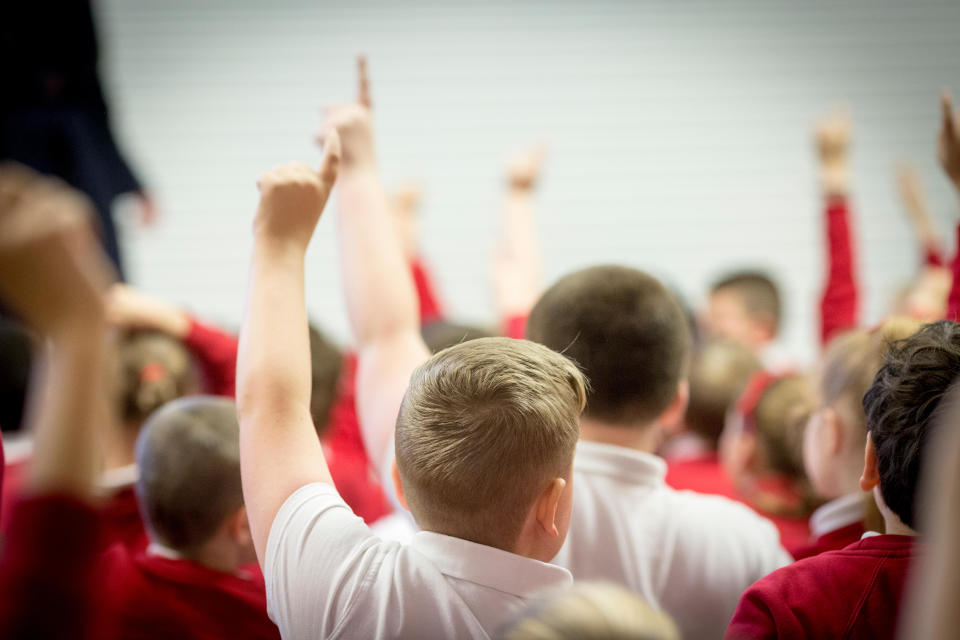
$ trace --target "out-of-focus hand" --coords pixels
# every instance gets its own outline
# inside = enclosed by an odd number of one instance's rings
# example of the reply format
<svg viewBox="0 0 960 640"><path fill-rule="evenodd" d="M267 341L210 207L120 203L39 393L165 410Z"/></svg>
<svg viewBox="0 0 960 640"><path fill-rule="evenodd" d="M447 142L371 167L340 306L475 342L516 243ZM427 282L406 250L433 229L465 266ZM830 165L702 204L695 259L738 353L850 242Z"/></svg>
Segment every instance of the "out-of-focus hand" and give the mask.
<svg viewBox="0 0 960 640"><path fill-rule="evenodd" d="M399 186L393 195L391 204L400 238L405 254L409 257L415 256L418 250L419 220L418 211L422 195L422 190L419 184L413 181L406 181Z"/></svg>
<svg viewBox="0 0 960 640"><path fill-rule="evenodd" d="M305 252L337 177L341 154L340 141L336 131L328 131L324 137L324 154L319 172L301 163L293 163L278 167L262 175L258 183L261 197L254 223L254 236L257 241L273 245L291 246Z"/></svg>
<svg viewBox="0 0 960 640"><path fill-rule="evenodd" d="M54 338L74 331L101 328L105 318L104 293L115 276L92 231L93 207L85 196L58 180L42 177L20 165L4 164L0 169L0 294L10 307L39 332Z"/></svg>
<svg viewBox="0 0 960 640"><path fill-rule="evenodd" d="M837 195L846 193L849 182L848 151L851 137L851 119L848 112L838 112L819 122L816 128L816 142L821 168L821 175L824 191L828 194Z"/></svg>
<svg viewBox="0 0 960 640"><path fill-rule="evenodd" d="M319 143L325 144L327 133L332 130L339 134L342 151L341 170L346 172L376 171L376 166L372 122L370 111L371 99L365 58L362 56L358 58L358 90L356 103L329 107L324 110L323 132L317 138Z"/></svg>
<svg viewBox="0 0 960 640"><path fill-rule="evenodd" d="M110 324L119 327L126 328L159 330L178 338L183 338L189 332L190 320L186 313L168 303L149 296L130 286L122 283L116 283L110 289L107 295L107 319Z"/></svg>
<svg viewBox="0 0 960 640"><path fill-rule="evenodd" d="M940 163L949 178L957 189L960 190L960 115L954 111L951 98L949 93L945 92L941 96L942 108L942 121L938 147L938 155Z"/></svg>
<svg viewBox="0 0 960 640"><path fill-rule="evenodd" d="M530 190L534 188L540 176L546 157L546 149L545 145L538 143L511 157L507 165L507 176L508 184L512 189L523 190Z"/></svg>
<svg viewBox="0 0 960 640"><path fill-rule="evenodd" d="M141 225L145 227L152 227L157 221L159 217L157 205L153 197L148 192L138 192L137 197L139 206L140 220Z"/></svg>

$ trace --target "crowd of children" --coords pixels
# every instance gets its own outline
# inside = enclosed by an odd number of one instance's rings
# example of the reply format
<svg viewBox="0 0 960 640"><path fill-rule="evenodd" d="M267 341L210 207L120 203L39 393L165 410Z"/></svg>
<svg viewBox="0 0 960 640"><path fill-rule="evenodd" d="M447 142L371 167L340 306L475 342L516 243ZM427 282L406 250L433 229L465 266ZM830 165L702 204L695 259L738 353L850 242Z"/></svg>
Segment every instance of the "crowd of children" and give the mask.
<svg viewBox="0 0 960 640"><path fill-rule="evenodd" d="M762 272L740 271L713 283L703 315L695 324L678 298L653 276L622 264L578 269L543 288L533 198L545 151L533 147L511 161L492 281L501 327L464 326L448 319L415 243L419 187L409 183L391 198L380 182L366 63L361 59L356 101L325 110L320 168L292 162L260 175L247 300L239 335L205 323L175 306L118 283L94 236L90 201L66 185L13 162L0 166L0 298L8 315L2 327L3 419L17 420L19 444L7 444L0 478L0 638L501 638L513 640L580 638L946 638L955 635L960 485L960 253L947 265L913 174L905 170L900 183L926 262L880 325L863 327L849 191L849 119L831 117L816 132L828 260L819 317L822 352L811 370L785 360L777 347L782 302L776 284ZM308 321L304 288L305 255L333 188L338 189L338 240L352 344L345 352ZM938 153L941 165L960 196L960 118L945 94Z"/></svg>

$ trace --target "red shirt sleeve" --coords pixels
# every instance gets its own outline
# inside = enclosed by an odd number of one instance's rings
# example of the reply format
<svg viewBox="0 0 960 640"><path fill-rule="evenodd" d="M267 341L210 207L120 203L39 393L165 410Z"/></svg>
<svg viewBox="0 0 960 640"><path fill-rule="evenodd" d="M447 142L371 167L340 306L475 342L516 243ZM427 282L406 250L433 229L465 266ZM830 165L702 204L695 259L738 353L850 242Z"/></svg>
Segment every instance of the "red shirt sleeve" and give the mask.
<svg viewBox="0 0 960 640"><path fill-rule="evenodd" d="M525 329L528 316L524 314L518 315L509 316L503 320L503 333L505 337L517 339L525 339Z"/></svg>
<svg viewBox="0 0 960 640"><path fill-rule="evenodd" d="M950 266L953 278L948 299L946 319L954 321L960 320L960 226L958 226L957 234L958 238L957 252L952 261Z"/></svg>
<svg viewBox="0 0 960 640"><path fill-rule="evenodd" d="M204 324L191 317L189 329L184 341L198 361L205 379L206 391L212 394L230 397L235 396L236 374L236 364L238 348L238 338L234 335L216 327Z"/></svg>
<svg viewBox="0 0 960 640"><path fill-rule="evenodd" d="M421 326L444 318L444 313L431 278L423 262L418 256L411 260L410 266L419 300Z"/></svg>
<svg viewBox="0 0 960 640"><path fill-rule="evenodd" d="M828 256L828 269L827 282L821 301L821 344L826 345L830 338L840 332L857 326L858 291L853 264L854 259L851 238L848 206L845 198L830 198L827 203L826 214Z"/></svg>
<svg viewBox="0 0 960 640"><path fill-rule="evenodd" d="M756 588L751 588L742 597L724 636L724 640L752 640L769 638L790 637L780 635L774 614Z"/></svg>
<svg viewBox="0 0 960 640"><path fill-rule="evenodd" d="M0 638L94 639L102 636L97 627L102 621L98 600L97 555L100 537L99 516L94 508L73 497L62 495L50 495L22 500L16 506L0 563Z"/></svg>

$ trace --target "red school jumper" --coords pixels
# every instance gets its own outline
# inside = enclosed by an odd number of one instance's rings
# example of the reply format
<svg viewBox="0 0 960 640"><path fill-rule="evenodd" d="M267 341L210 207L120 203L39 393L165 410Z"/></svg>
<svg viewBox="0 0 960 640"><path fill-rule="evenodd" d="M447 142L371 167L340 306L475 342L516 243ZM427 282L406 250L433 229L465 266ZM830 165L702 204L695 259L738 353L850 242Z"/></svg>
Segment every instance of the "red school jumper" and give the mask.
<svg viewBox="0 0 960 640"><path fill-rule="evenodd" d="M762 639L841 638L853 640L892 640L895 636L900 605L909 569L918 551L917 541L913 536L879 535L865 538L840 550L823 553L780 569L755 583L743 595L725 635L726 640Z"/></svg>
<svg viewBox="0 0 960 640"><path fill-rule="evenodd" d="M157 640L173 638L180 640L210 640L227 638L262 639L275 640L280 638L279 630L268 617L263 577L255 566L235 574L218 571L183 559L176 559L150 553L146 551L132 552L121 545L115 545L103 555L101 569L105 578L104 597L116 626L116 636L129 640Z"/></svg>

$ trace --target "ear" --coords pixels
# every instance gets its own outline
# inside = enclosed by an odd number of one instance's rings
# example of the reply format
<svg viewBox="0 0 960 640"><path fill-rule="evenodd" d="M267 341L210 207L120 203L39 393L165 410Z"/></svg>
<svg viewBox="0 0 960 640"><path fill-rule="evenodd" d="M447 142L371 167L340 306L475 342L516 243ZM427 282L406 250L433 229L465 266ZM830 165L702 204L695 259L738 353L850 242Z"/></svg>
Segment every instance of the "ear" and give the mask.
<svg viewBox="0 0 960 640"><path fill-rule="evenodd" d="M391 474L397 499L400 504L405 510L409 511L403 487L396 460L394 457L391 467Z"/></svg>
<svg viewBox="0 0 960 640"><path fill-rule="evenodd" d="M683 426L683 419L689 400L689 382L686 380L682 380L678 383L677 394L670 404L661 414L657 420L665 434L673 434L682 430Z"/></svg>
<svg viewBox="0 0 960 640"><path fill-rule="evenodd" d="M843 448L846 439L841 415L833 407L827 407L822 410L821 418L823 422L821 436L827 452L833 456L837 455Z"/></svg>
<svg viewBox="0 0 960 640"><path fill-rule="evenodd" d="M559 506L567 481L562 478L554 478L540 494L535 505L536 511L536 518L540 529L549 537L554 538L560 534L557 524L557 517Z"/></svg>
<svg viewBox="0 0 960 640"><path fill-rule="evenodd" d="M859 482L861 490L868 492L875 488L879 483L879 476L877 455L875 446L872 440L872 436L868 431L864 457L864 468Z"/></svg>

